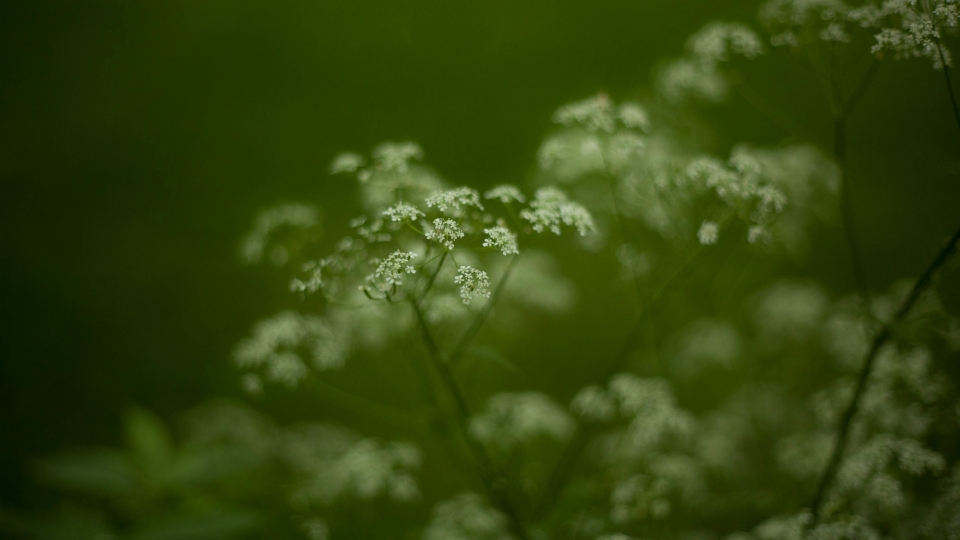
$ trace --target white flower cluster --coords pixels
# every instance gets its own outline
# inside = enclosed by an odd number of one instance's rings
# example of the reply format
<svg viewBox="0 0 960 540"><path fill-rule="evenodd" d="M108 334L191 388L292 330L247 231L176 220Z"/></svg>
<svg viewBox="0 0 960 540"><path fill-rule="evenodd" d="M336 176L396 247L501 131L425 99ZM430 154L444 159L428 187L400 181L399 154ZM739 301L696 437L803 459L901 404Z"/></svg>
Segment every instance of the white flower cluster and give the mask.
<svg viewBox="0 0 960 540"><path fill-rule="evenodd" d="M347 345L340 333L321 317L308 315L300 315L291 311L286 311L258 323L254 328L252 336L241 341L234 352L234 358L240 368L253 368L264 367L266 376L268 380L285 384L292 387L308 375L308 368L298 352L301 348L311 352L312 365L320 371L342 367L347 351Z"/></svg>
<svg viewBox="0 0 960 540"><path fill-rule="evenodd" d="M769 224L774 221L776 215L783 213L787 202L787 195L781 187L772 181L771 175L765 170L764 163L747 148L739 147L734 150L726 164L715 158L709 157L700 157L693 160L686 166L685 174L689 187L696 191L714 193L718 199L742 215L746 216L752 222L748 232L748 239L752 244L767 239L770 233ZM716 242L720 227L713 221L704 221L698 233L698 238L701 244L708 244Z"/></svg>
<svg viewBox="0 0 960 540"><path fill-rule="evenodd" d="M631 455L644 453L656 446L670 434L685 434L692 429L694 421L691 415L677 407L669 384L663 379L643 379L623 372L612 378L607 390L596 386L586 387L575 396L570 405L572 411L584 421L611 421L618 414L631 420L623 439L629 442L622 445L621 451Z"/></svg>
<svg viewBox="0 0 960 540"><path fill-rule="evenodd" d="M609 174L621 168L640 154L645 145L643 133L651 129L647 113L639 104L626 102L618 106L614 105L606 95L601 94L582 101L566 105L555 112L554 121L568 128L546 139L539 152L539 162L541 167L563 181L572 181L589 174Z"/></svg>
<svg viewBox="0 0 960 540"><path fill-rule="evenodd" d="M945 61L948 66L951 62L951 54L942 42L945 31L956 31L960 17L960 4L955 0L934 0L927 2L912 0L885 0L878 5L870 1L853 8L840 0L772 0L763 5L758 16L770 33L773 46L788 46L796 48L815 42L844 43L851 41L850 25L876 30L872 53L879 54L889 50L894 59L927 58L936 69L940 69Z"/></svg>
<svg viewBox="0 0 960 540"><path fill-rule="evenodd" d="M272 235L282 228L309 229L320 225L320 215L317 209L313 205L297 203L289 203L276 206L263 211L256 216L253 228L241 241L240 253L243 260L250 264L258 263L262 260ZM286 248L279 245L271 255L271 261L279 265L285 263L288 258Z"/></svg>
<svg viewBox="0 0 960 540"><path fill-rule="evenodd" d="M459 225L458 222L452 219L438 218L433 221L433 228L425 232L426 239L434 241L443 245L449 250L453 250L455 247L454 241L461 239L466 235Z"/></svg>
<svg viewBox="0 0 960 540"><path fill-rule="evenodd" d="M714 102L722 101L728 93L728 83L721 71L721 64L730 60L733 55L742 56L750 60L765 52L761 41L753 31L741 23L712 22L690 37L687 43L687 55L667 65L659 76L658 87L661 94L670 102L678 103L693 98Z"/></svg>
<svg viewBox="0 0 960 540"><path fill-rule="evenodd" d="M708 220L704 220L697 234L697 237L701 245L711 245L717 243L719 236L719 225L715 222Z"/></svg>
<svg viewBox="0 0 960 540"><path fill-rule="evenodd" d="M382 213L384 216L389 217L391 221L396 222L410 221L412 222L416 221L419 217L423 217L425 214L416 207L411 204L405 202L401 202L389 208Z"/></svg>
<svg viewBox="0 0 960 540"><path fill-rule="evenodd" d="M837 42L847 42L851 39L846 26L850 9L842 0L770 0L762 6L759 12L759 20L772 35L770 39L772 45L796 48L814 41Z"/></svg>
<svg viewBox="0 0 960 540"><path fill-rule="evenodd" d="M421 458L419 450L410 443L393 442L384 444L372 439L364 439L350 446L344 452L330 459L316 460L309 464L307 480L300 494L327 504L341 497L351 497L367 500L384 497L400 502L412 501L420 497L419 486L410 471L420 468Z"/></svg>
<svg viewBox="0 0 960 540"><path fill-rule="evenodd" d="M322 424L310 424L283 430L277 435L276 450L280 459L296 472L296 480L292 487L292 502L301 507L317 504L327 506L341 499L369 500L383 498L398 502L409 502L420 498L419 486L413 474L421 465L422 457L418 448L411 443L394 441L384 443L374 439L360 437L344 429Z"/></svg>
<svg viewBox="0 0 960 540"><path fill-rule="evenodd" d="M896 60L912 58L927 58L935 69L941 69L944 64L951 65L952 59L949 51L942 43L944 30L956 30L960 16L960 4L955 0L935 0L927 2L919 2L915 0L887 0L879 6L868 4L849 12L850 19L866 27L877 29L876 42L870 52L877 53L890 50Z"/></svg>
<svg viewBox="0 0 960 540"><path fill-rule="evenodd" d="M398 250L389 256L378 265L374 275L378 283L388 286L397 286L402 285L403 274L416 274L416 269L408 263L419 255L414 252L402 252Z"/></svg>
<svg viewBox="0 0 960 540"><path fill-rule="evenodd" d="M464 216L467 209L471 207L482 211L483 209L478 192L468 187L462 187L456 189L436 192L428 196L425 200L427 207L435 207L441 212L446 215L456 217L460 217Z"/></svg>
<svg viewBox="0 0 960 540"><path fill-rule="evenodd" d="M514 540L507 530L507 518L500 512L492 507L481 497L475 493L467 492L458 495L452 499L437 503L433 509L430 520L423 532L422 540Z"/></svg>
<svg viewBox="0 0 960 540"><path fill-rule="evenodd" d="M352 153L341 154L335 158L330 168L331 174L347 174L355 176L361 186L361 195L364 205L369 212L379 214L399 201L420 202L426 195L442 188L442 181L429 170L415 163L423 158L423 150L414 142L386 142L376 147L372 153L369 166L362 156Z"/></svg>
<svg viewBox="0 0 960 540"><path fill-rule="evenodd" d="M331 174L354 173L362 167L365 163L365 162L362 156L354 153L346 152L336 156L330 166L329 170Z"/></svg>
<svg viewBox="0 0 960 540"><path fill-rule="evenodd" d="M516 186L510 185L500 185L491 189L484 193L484 199L495 199L505 204L512 202L524 203L527 199Z"/></svg>
<svg viewBox="0 0 960 540"><path fill-rule="evenodd" d="M483 243L483 247L494 247L500 250L504 256L511 255L515 255L519 253L517 245L517 238L515 234L505 227L501 226L484 229L484 232L487 236Z"/></svg>
<svg viewBox="0 0 960 540"><path fill-rule="evenodd" d="M490 294L489 290L490 282L489 277L486 272L477 269L470 266L462 266L458 268L454 282L460 286L460 296L464 304L470 304L473 299L477 297L489 298Z"/></svg>
<svg viewBox="0 0 960 540"><path fill-rule="evenodd" d="M291 292L312 293L317 292L323 286L322 273L322 267L324 266L317 261L308 261L302 265L301 270L309 274L305 280L297 278L293 278L289 286Z"/></svg>
<svg viewBox="0 0 960 540"><path fill-rule="evenodd" d="M617 108L605 94L598 94L597 96L563 106L553 115L553 121L566 126L578 125L590 132L598 132L613 133L617 128L618 122L627 128L645 131L649 129L649 120L646 111L636 103L624 103Z"/></svg>
<svg viewBox="0 0 960 540"><path fill-rule="evenodd" d="M595 228L593 219L588 210L579 204L571 201L567 197L561 190L553 187L545 187L537 190L534 199L530 204L530 208L522 210L519 216L530 223L537 233L549 230L557 235L561 234L561 224L576 228L580 236L584 236Z"/></svg>
<svg viewBox="0 0 960 540"><path fill-rule="evenodd" d="M522 392L520 393L502 393L492 396L488 401L484 412L474 416L470 421L470 434L479 441L507 450L540 437L545 437L560 440L568 439L574 428L574 421L562 407L547 396L536 392Z"/></svg>
<svg viewBox="0 0 960 540"><path fill-rule="evenodd" d="M374 149L372 155L377 167L383 171L404 174L408 172L411 160L421 160L423 157L423 150L418 144L411 142L402 142L398 143L386 142Z"/></svg>

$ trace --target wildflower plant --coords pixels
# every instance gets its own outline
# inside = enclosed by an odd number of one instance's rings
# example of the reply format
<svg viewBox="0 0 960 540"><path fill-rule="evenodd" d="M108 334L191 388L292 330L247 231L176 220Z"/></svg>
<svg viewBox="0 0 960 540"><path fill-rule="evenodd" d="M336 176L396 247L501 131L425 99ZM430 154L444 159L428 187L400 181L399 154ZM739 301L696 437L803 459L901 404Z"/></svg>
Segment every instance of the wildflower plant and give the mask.
<svg viewBox="0 0 960 540"><path fill-rule="evenodd" d="M683 56L661 67L648 100L618 103L603 93L557 108L553 131L539 148L536 171L526 184L451 188L422 164L423 151L413 143L385 143L367 157L348 153L335 159L330 172L356 177L364 213L350 223L351 234L332 245L329 255L303 263L290 288L319 309L307 316L286 312L259 325L234 354L250 389L271 392L261 379L290 387L349 365L354 359L419 340L429 421L416 429L420 446L437 442L472 478L434 498L417 489L416 470L430 465L410 443L366 439L320 464L301 496L326 525L341 493L410 505L433 502L414 532L424 538L764 538L879 538L883 534L920 539L912 524L960 535L946 508L955 500L959 448L938 441L960 434L957 385L938 358L960 349L960 323L930 287L952 256L960 236L957 232L916 281L871 293L864 274L845 158L847 121L882 59L924 57L944 71L950 60L941 38L957 26L954 3L898 1L852 6L840 0L769 0L758 12L760 32L741 22L712 22L688 39ZM533 245L552 245L556 235L577 237L598 265L618 264L623 303L635 314L618 346L598 354L592 378L564 396L531 389L486 388L480 397L465 382L481 357L507 371L519 364L482 340L511 344L535 311L564 312L578 297L571 281L557 272L557 259ZM732 95L751 96L749 61L780 54L800 55L825 79L836 141L824 150L772 117L790 141L773 147L744 141L718 149L686 134L672 122L706 104L719 107ZM855 293L837 298L813 279L777 279L772 267L804 260L818 231L834 227L838 215L849 252ZM840 52L859 53L870 65L846 94L833 61ZM715 277L724 271L743 276L736 292L718 290ZM730 297L721 313L680 307ZM926 501L919 488L940 478L945 487ZM363 482L349 475L367 470Z"/></svg>
<svg viewBox="0 0 960 540"><path fill-rule="evenodd" d="M283 205L260 214L240 250L245 261L288 265L292 307L256 323L233 351L242 386L256 400L294 391L313 392L378 429L371 435L323 422L280 426L243 407L221 405L194 414L183 446L228 455L250 454L237 470L268 468L298 537L324 540L349 537L506 540L683 538L687 539L960 538L960 377L955 366L960 345L960 318L937 280L958 278L952 262L960 237L957 229L915 277L894 284L877 284L862 257L846 145L852 114L883 61L921 58L943 72L959 128L944 38L955 32L959 15L954 0L894 0L854 3L837 0L767 0L753 22L710 22L688 39L678 58L662 64L645 99L617 102L604 92L557 108L529 179L490 187L452 186L423 163L424 152L415 142L384 142L367 155L336 155L328 169L336 181L351 182L358 194L357 217L344 224L324 224L328 231L347 230L340 240L320 237L320 213L313 205ZM772 57L797 59L824 87L832 145L807 136L785 117L770 112L751 83L750 62ZM783 144L743 140L721 145L690 135L683 121L726 102L737 95L783 133ZM850 284L824 284L802 261L824 237L843 239ZM542 380L566 369L575 382L557 390L544 383L517 388L526 369ZM180 450L157 435L160 471L169 472ZM562 366L555 358L575 341L590 354ZM84 478L82 462L52 470L54 480ZM418 378L414 389L393 384L409 371ZM583 331L583 318L593 318L595 332ZM150 453L141 447L134 454L146 464Z"/></svg>

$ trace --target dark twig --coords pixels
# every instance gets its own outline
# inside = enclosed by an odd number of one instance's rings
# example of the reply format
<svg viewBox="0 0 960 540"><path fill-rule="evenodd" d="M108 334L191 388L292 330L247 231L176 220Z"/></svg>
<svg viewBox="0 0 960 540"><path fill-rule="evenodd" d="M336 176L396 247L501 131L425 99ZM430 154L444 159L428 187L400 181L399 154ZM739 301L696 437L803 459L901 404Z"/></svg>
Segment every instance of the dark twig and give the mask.
<svg viewBox="0 0 960 540"><path fill-rule="evenodd" d="M954 253L960 240L960 227L953 234L947 243L914 284L910 292L897 311L892 320L883 325L873 339L859 375L854 393L840 423L832 454L811 504L811 527L818 522L824 497L839 468L848 438L850 425L856 413L878 353L882 347L891 337L895 328L902 322L930 284L937 271L947 262Z"/></svg>
<svg viewBox="0 0 960 540"><path fill-rule="evenodd" d="M827 466L822 476L811 505L812 519L809 526L814 526L819 520L824 498L840 466L847 441L851 422L856 413L874 364L878 352L892 335L894 329L906 316L929 285L936 273L950 258L954 253L960 240L960 227L950 238L945 246L920 276L892 320L882 326L876 335L866 356L852 397L839 426L834 448ZM941 45L938 40L937 47L955 121L960 130L960 109L957 104Z"/></svg>

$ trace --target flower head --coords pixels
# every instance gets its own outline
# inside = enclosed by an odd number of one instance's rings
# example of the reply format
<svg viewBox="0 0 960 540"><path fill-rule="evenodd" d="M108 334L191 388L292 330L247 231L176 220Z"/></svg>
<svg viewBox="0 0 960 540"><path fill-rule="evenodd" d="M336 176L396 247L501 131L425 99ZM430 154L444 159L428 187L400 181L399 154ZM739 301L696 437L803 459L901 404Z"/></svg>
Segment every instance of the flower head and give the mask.
<svg viewBox="0 0 960 540"><path fill-rule="evenodd" d="M382 212L382 215L389 217L391 221L396 222L409 221L413 221L425 215L424 213L414 206L405 202L401 202L393 206Z"/></svg>
<svg viewBox="0 0 960 540"><path fill-rule="evenodd" d="M515 255L519 253L517 246L517 239L515 234L505 227L501 226L484 229L484 233L489 236L483 242L483 247L495 247L501 250L502 254L506 256L511 254Z"/></svg>
<svg viewBox="0 0 960 540"><path fill-rule="evenodd" d="M503 203L508 203L511 201L522 203L526 201L525 197L517 187L512 185L499 185L484 193L484 199L498 199Z"/></svg>
<svg viewBox="0 0 960 540"><path fill-rule="evenodd" d="M448 249L455 249L454 241L464 237L464 233L455 220L449 219L439 218L434 220L432 229L426 232L425 236L428 240L432 240L442 244Z"/></svg>
<svg viewBox="0 0 960 540"><path fill-rule="evenodd" d="M407 264L419 254L412 252L402 252L398 250L381 262L375 272L375 277L383 283L390 286L395 285L402 285L402 278L404 273L412 274L416 272L415 268Z"/></svg>
<svg viewBox="0 0 960 540"><path fill-rule="evenodd" d="M425 199L425 204L431 208L436 207L438 210L446 215L458 217L463 215L466 208L471 206L479 210L483 210L478 192L468 187L463 187L445 191L436 192L432 194Z"/></svg>
<svg viewBox="0 0 960 540"><path fill-rule="evenodd" d="M582 205L569 201L564 193L555 187L546 187L537 190L535 198L530 204L531 209L524 209L519 216L530 223L536 232L542 232L547 229L556 234L561 234L561 225L573 226L582 237L594 229L593 219L589 212Z"/></svg>
<svg viewBox="0 0 960 540"><path fill-rule="evenodd" d="M456 284L460 285L460 295L464 304L470 304L471 300L476 297L482 297L489 298L490 294L489 290L490 282L487 273L469 266L462 266L458 268L458 273L454 280Z"/></svg>

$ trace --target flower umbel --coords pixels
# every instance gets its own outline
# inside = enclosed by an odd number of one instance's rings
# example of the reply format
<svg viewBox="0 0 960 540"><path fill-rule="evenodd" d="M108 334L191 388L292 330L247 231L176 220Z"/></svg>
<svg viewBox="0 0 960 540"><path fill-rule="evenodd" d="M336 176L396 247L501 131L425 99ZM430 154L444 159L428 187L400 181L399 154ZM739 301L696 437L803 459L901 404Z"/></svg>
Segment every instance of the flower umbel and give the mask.
<svg viewBox="0 0 960 540"><path fill-rule="evenodd" d="M561 225L571 226L577 229L579 235L584 236L595 228L591 214L582 206L568 200L566 195L558 189L553 187L547 187L536 190L535 198L530 204L530 209L524 209L519 216L530 223L536 232L542 232L547 229L556 234L561 234Z"/></svg>
<svg viewBox="0 0 960 540"><path fill-rule="evenodd" d="M483 247L494 247L500 249L504 256L520 254L517 247L517 239L515 234L505 227L501 226L484 229L484 233L489 236L483 242Z"/></svg>
<svg viewBox="0 0 960 540"><path fill-rule="evenodd" d="M404 273L412 274L416 272L415 268L407 264L419 254L412 252L402 252L398 250L380 263L375 273L376 278L386 284L391 286L396 285L402 285L402 278Z"/></svg>
<svg viewBox="0 0 960 540"><path fill-rule="evenodd" d="M454 278L454 282L460 286L460 295L464 304L470 304L473 298L478 297L482 297L489 298L490 294L489 290L490 282L487 273L469 266L462 266L458 268L458 275Z"/></svg>
<svg viewBox="0 0 960 540"><path fill-rule="evenodd" d="M425 237L429 240L435 241L443 245L450 250L455 249L454 241L463 238L465 234L456 221L451 219L438 218L433 221L433 229L426 232Z"/></svg>
<svg viewBox="0 0 960 540"><path fill-rule="evenodd" d="M392 222L414 221L419 217L423 217L425 214L409 203L401 202L389 208L382 213L383 216L389 217Z"/></svg>

